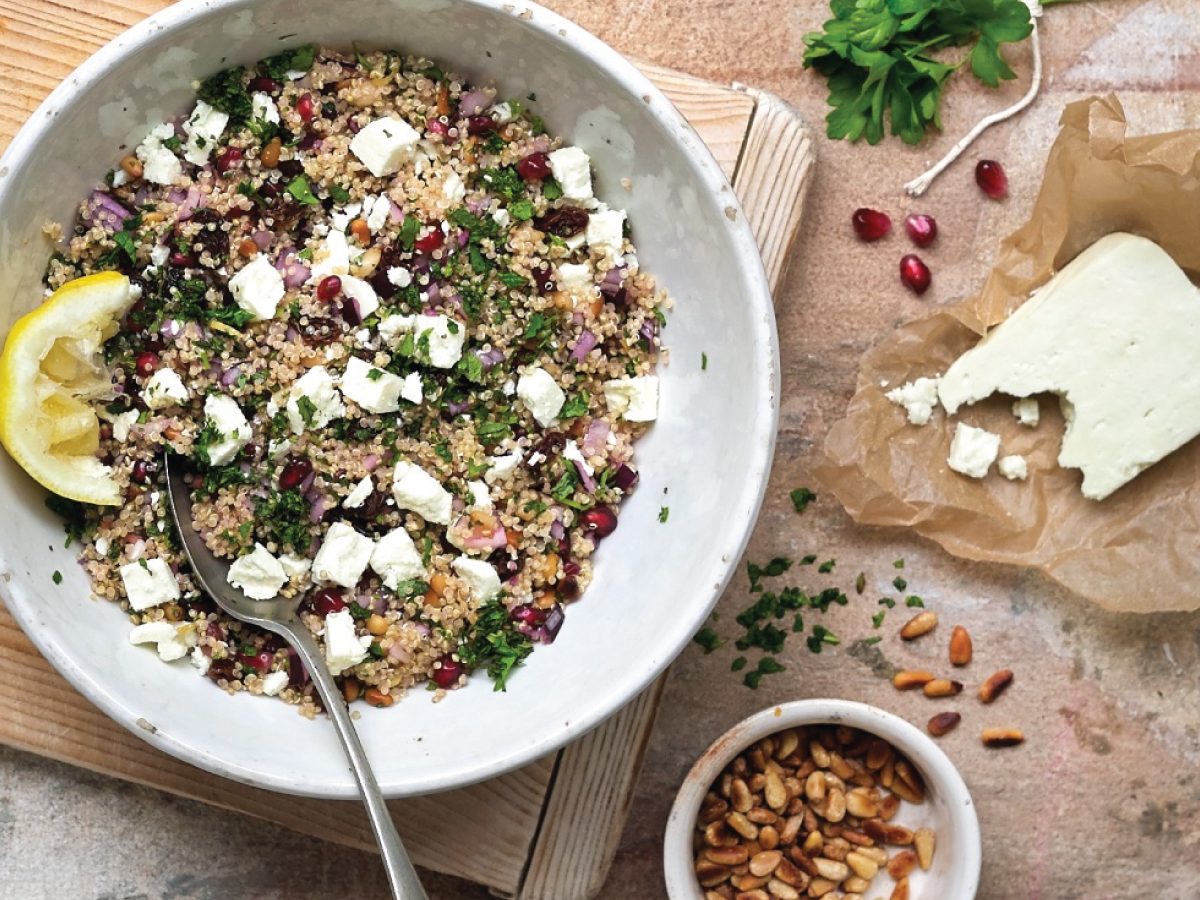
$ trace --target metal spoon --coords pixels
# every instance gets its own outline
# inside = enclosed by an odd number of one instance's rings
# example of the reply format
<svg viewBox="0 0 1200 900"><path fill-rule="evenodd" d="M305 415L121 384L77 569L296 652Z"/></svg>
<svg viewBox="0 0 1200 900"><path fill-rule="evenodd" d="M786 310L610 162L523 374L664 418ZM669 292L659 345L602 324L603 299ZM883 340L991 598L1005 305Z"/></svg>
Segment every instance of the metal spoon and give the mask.
<svg viewBox="0 0 1200 900"><path fill-rule="evenodd" d="M393 896L399 900L427 900L427 896L400 839L346 706L313 636L298 614L298 603L290 600L256 601L227 582L228 565L216 558L193 528L191 493L178 462L172 466L170 452L164 454L164 470L167 476L172 514L197 583L226 613L240 620L278 634L293 647L309 674L341 740L360 791L381 853Z"/></svg>

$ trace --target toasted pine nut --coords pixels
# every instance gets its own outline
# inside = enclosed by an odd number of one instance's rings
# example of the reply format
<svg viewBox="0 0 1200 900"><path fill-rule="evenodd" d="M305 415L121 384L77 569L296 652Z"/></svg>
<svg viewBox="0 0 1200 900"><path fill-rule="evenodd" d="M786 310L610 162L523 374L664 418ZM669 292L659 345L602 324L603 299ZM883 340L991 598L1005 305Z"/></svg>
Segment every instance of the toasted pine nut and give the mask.
<svg viewBox="0 0 1200 900"><path fill-rule="evenodd" d="M735 900L770 900L769 894L765 891L761 889L755 889L741 892L735 895Z"/></svg>
<svg viewBox="0 0 1200 900"><path fill-rule="evenodd" d="M923 610L901 628L900 635L903 640L910 641L931 631L936 627L938 620L936 612L929 610Z"/></svg>
<svg viewBox="0 0 1200 900"><path fill-rule="evenodd" d="M833 751L830 755L830 763L829 768L831 772L844 780L854 777L855 771L841 755Z"/></svg>
<svg viewBox="0 0 1200 900"><path fill-rule="evenodd" d="M767 876L773 873L784 857L779 850L763 850L752 857L749 861L749 870L752 875L760 877Z"/></svg>
<svg viewBox="0 0 1200 900"><path fill-rule="evenodd" d="M782 810L787 804L789 797L782 780L774 769L768 769L765 774L766 782L764 789L764 798L768 806L774 810Z"/></svg>
<svg viewBox="0 0 1200 900"><path fill-rule="evenodd" d="M887 865L887 871L892 878L898 881L911 873L915 868L917 864L917 858L915 853L911 850L906 850L898 853L890 859Z"/></svg>
<svg viewBox="0 0 1200 900"><path fill-rule="evenodd" d="M809 897L816 898L823 896L833 890L837 885L833 882L827 879L821 878L815 878L809 883L808 892Z"/></svg>
<svg viewBox="0 0 1200 900"><path fill-rule="evenodd" d="M729 871L727 867L713 862L706 858L697 861L695 868L697 876L702 887L715 887L728 879Z"/></svg>
<svg viewBox="0 0 1200 900"><path fill-rule="evenodd" d="M748 820L745 815L737 811L733 811L726 815L726 823L736 832L749 840L755 840L758 835L758 827Z"/></svg>
<svg viewBox="0 0 1200 900"><path fill-rule="evenodd" d="M704 843L710 847L729 847L736 846L739 842L739 837L733 830L729 828L726 822L723 820L709 824L704 831Z"/></svg>
<svg viewBox="0 0 1200 900"><path fill-rule="evenodd" d="M924 685L923 689L926 696L933 697L939 697L952 696L956 695L962 691L963 686L961 682L954 681L947 679L935 679Z"/></svg>
<svg viewBox="0 0 1200 900"><path fill-rule="evenodd" d="M869 880L875 877L879 868L878 864L873 860L858 850L848 853L845 861L857 876Z"/></svg>
<svg viewBox="0 0 1200 900"><path fill-rule="evenodd" d="M818 831L814 831L808 835L804 842L803 847L804 851L811 856L812 855L818 854L822 851L824 843L824 836Z"/></svg>
<svg viewBox="0 0 1200 900"><path fill-rule="evenodd" d="M818 857L814 861L820 876L835 882L839 883L849 875L850 869L845 863L833 860L823 857Z"/></svg>
<svg viewBox="0 0 1200 900"><path fill-rule="evenodd" d="M783 828L779 834L779 839L781 843L786 845L794 843L799 834L800 829L803 823L803 816L799 815L793 815L786 820Z"/></svg>
<svg viewBox="0 0 1200 900"><path fill-rule="evenodd" d="M796 889L779 879L772 879L768 884L767 888L769 895L777 900L799 900L800 895Z"/></svg>
<svg viewBox="0 0 1200 900"><path fill-rule="evenodd" d="M913 841L913 833L903 826L887 824L871 818L863 823L863 831L878 842L894 845L910 845Z"/></svg>
<svg viewBox="0 0 1200 900"><path fill-rule="evenodd" d="M729 807L727 801L721 799L717 799L711 802L707 802L702 808L698 818L698 824L706 826L717 821L723 819Z"/></svg>
<svg viewBox="0 0 1200 900"><path fill-rule="evenodd" d="M898 880L890 896L889 900L909 900L909 883L907 877Z"/></svg>
<svg viewBox="0 0 1200 900"><path fill-rule="evenodd" d="M795 888L802 890L806 888L809 881L809 877L799 869L788 859L783 858L774 873L774 877Z"/></svg>
<svg viewBox="0 0 1200 900"><path fill-rule="evenodd" d="M899 798L893 794L889 794L879 802L879 816L883 821L887 822L895 815L899 808Z"/></svg>
<svg viewBox="0 0 1200 900"><path fill-rule="evenodd" d="M949 660L953 666L964 666L970 663L973 653L973 648L970 636L966 629L960 625L956 625L952 633L949 646Z"/></svg>
<svg viewBox="0 0 1200 900"><path fill-rule="evenodd" d="M846 900L846 896L859 895L870 887L869 881L861 877L855 875L846 879L841 885L841 890L849 892L843 895L842 900Z"/></svg>
<svg viewBox="0 0 1200 900"><path fill-rule="evenodd" d="M763 849L768 851L773 850L779 845L779 833L773 825L765 825L760 828L759 837L759 842Z"/></svg>
<svg viewBox="0 0 1200 900"><path fill-rule="evenodd" d="M988 678L981 687L979 696L983 703L991 703L1008 688L1013 679L1013 672L1009 670L1000 670Z"/></svg>
<svg viewBox="0 0 1200 900"><path fill-rule="evenodd" d="M810 753L814 762L818 767L823 769L828 768L830 759L828 750L819 742L814 740L810 742Z"/></svg>
<svg viewBox="0 0 1200 900"><path fill-rule="evenodd" d="M1021 731L1009 728L985 728L981 737L985 746L994 748L1015 746L1024 742L1025 738Z"/></svg>
<svg viewBox="0 0 1200 900"><path fill-rule="evenodd" d="M873 741L868 748L866 762L867 768L871 771L878 771L894 754L890 744L884 741L878 739ZM932 680L932 673L925 673L930 675L930 680Z"/></svg>
<svg viewBox="0 0 1200 900"><path fill-rule="evenodd" d="M823 774L819 772L812 772L806 781L805 786L805 794L809 801L816 803L824 799L826 794L826 782Z"/></svg>
<svg viewBox="0 0 1200 900"><path fill-rule="evenodd" d="M836 837L827 837L822 851L822 855L829 859L840 861L844 861L845 857L851 849L851 845L843 838L838 836Z"/></svg>
<svg viewBox="0 0 1200 900"><path fill-rule="evenodd" d="M749 855L746 847L740 845L731 847L709 848L705 851L705 856L713 862L725 866L735 866L747 861Z"/></svg>
<svg viewBox="0 0 1200 900"><path fill-rule="evenodd" d="M893 686L900 690L907 690L921 687L933 681L935 677L931 672L920 670L904 670L897 673L893 679ZM872 768L879 768L878 765Z"/></svg>
<svg viewBox="0 0 1200 900"><path fill-rule="evenodd" d="M748 819L756 824L763 825L770 825L775 823L779 818L776 813L768 809L761 807L754 807L745 813Z"/></svg>
<svg viewBox="0 0 1200 900"><path fill-rule="evenodd" d="M847 793L845 799L847 812L851 815L861 818L870 818L875 816L878 811L877 804L873 801L864 788L857 788Z"/></svg>
<svg viewBox="0 0 1200 900"><path fill-rule="evenodd" d="M887 852L884 848L875 846L869 847L860 847L855 852L869 859L875 863L877 867L885 865L889 857Z"/></svg>
<svg viewBox="0 0 1200 900"><path fill-rule="evenodd" d="M922 870L928 871L931 865L936 843L936 835L933 829L928 827L921 827L914 833L914 844L918 862Z"/></svg>
<svg viewBox="0 0 1200 900"><path fill-rule="evenodd" d="M744 813L749 811L754 806L754 798L745 781L740 778L735 778L732 783L731 790L731 800L733 808L738 812Z"/></svg>
<svg viewBox="0 0 1200 900"><path fill-rule="evenodd" d="M956 712L942 712L932 717L927 724L927 728L930 734L940 737L952 730L961 722L961 715Z"/></svg>
<svg viewBox="0 0 1200 900"><path fill-rule="evenodd" d="M846 814L846 797L843 791L835 788L828 793L826 800L825 818L829 821L835 823L841 822L844 818Z"/></svg>
<svg viewBox="0 0 1200 900"><path fill-rule="evenodd" d="M774 755L776 759L782 760L792 755L796 750L799 744L799 735L795 729L787 729L779 735L779 743L775 750Z"/></svg>
<svg viewBox="0 0 1200 900"><path fill-rule="evenodd" d="M769 879L765 877L758 877L747 873L731 877L731 883L739 892L752 892L756 891L760 894L763 893L756 890L765 886Z"/></svg>

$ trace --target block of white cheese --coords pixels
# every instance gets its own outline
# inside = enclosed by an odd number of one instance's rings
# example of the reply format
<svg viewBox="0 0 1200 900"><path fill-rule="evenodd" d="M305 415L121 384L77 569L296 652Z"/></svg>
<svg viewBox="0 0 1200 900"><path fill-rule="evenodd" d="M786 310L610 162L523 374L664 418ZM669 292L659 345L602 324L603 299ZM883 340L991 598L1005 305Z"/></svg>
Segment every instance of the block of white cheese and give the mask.
<svg viewBox="0 0 1200 900"><path fill-rule="evenodd" d="M1162 248L1146 239L1121 232L1105 236L1079 255L1013 314L950 367L939 382L939 397L948 414L999 391L1020 398L1051 391L1059 396L1067 423L1058 463L1083 470L1082 495L1099 501L1200 433L1200 291Z"/></svg>

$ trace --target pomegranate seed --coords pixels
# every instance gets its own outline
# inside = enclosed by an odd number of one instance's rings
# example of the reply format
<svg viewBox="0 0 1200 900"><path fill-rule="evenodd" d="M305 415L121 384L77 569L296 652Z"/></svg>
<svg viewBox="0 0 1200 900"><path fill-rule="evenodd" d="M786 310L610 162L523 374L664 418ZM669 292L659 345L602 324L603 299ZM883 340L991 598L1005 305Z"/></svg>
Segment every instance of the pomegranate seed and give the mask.
<svg viewBox="0 0 1200 900"><path fill-rule="evenodd" d="M547 612L530 604L526 604L513 608L510 612L510 617L513 621L536 628L544 624L547 617Z"/></svg>
<svg viewBox="0 0 1200 900"><path fill-rule="evenodd" d="M618 522L616 514L608 506L597 506L580 513L580 523L585 531L598 539L607 537L616 529Z"/></svg>
<svg viewBox="0 0 1200 900"><path fill-rule="evenodd" d="M254 654L239 654L241 663L252 668L261 673L265 673L269 671L273 662L274 657L272 653L266 650L262 650Z"/></svg>
<svg viewBox="0 0 1200 900"><path fill-rule="evenodd" d="M339 311L342 318L346 323L352 327L358 327L362 322L362 317L359 305L357 300L353 298L349 298L339 306Z"/></svg>
<svg viewBox="0 0 1200 900"><path fill-rule="evenodd" d="M313 471L313 464L307 458L292 458L286 463L279 477L280 488L284 490L290 490L299 486Z"/></svg>
<svg viewBox="0 0 1200 900"><path fill-rule="evenodd" d="M314 99L310 93L305 93L299 98L296 108L298 114L302 120L307 123L312 121L315 116L315 103Z"/></svg>
<svg viewBox="0 0 1200 900"><path fill-rule="evenodd" d="M907 254L900 260L900 277L903 284L919 296L929 288L931 281L931 273L926 264L917 256L913 254Z"/></svg>
<svg viewBox="0 0 1200 900"><path fill-rule="evenodd" d="M576 562L568 559L563 565L564 576L573 577L579 575L581 572L581 566Z"/></svg>
<svg viewBox="0 0 1200 900"><path fill-rule="evenodd" d="M230 147L226 149L218 158L216 162L217 171L222 175L226 174L233 168L241 162L243 158L243 151L237 148Z"/></svg>
<svg viewBox="0 0 1200 900"><path fill-rule="evenodd" d="M197 265L197 260L195 256L191 254L185 254L179 251L175 251L171 254L170 261L171 266L182 268L193 267Z"/></svg>
<svg viewBox="0 0 1200 900"><path fill-rule="evenodd" d="M314 612L323 617L346 609L347 605L341 592L333 588L325 588L316 592L312 597L310 603Z"/></svg>
<svg viewBox="0 0 1200 900"><path fill-rule="evenodd" d="M248 89L252 92L275 93L282 89L279 82L271 78L264 76L259 76L252 79L248 85Z"/></svg>
<svg viewBox="0 0 1200 900"><path fill-rule="evenodd" d="M544 152L535 152L525 157L517 163L516 168L521 177L528 181L545 179L551 172L548 154Z"/></svg>
<svg viewBox="0 0 1200 900"><path fill-rule="evenodd" d="M464 664L447 655L440 660L440 667L432 672L431 678L437 686L446 689L453 687L465 670Z"/></svg>
<svg viewBox="0 0 1200 900"><path fill-rule="evenodd" d="M541 264L533 268L532 272L534 279L535 287L540 294L546 294L554 292L557 288L551 267L547 264Z"/></svg>
<svg viewBox="0 0 1200 900"><path fill-rule="evenodd" d="M431 253L444 245L445 240L445 236L440 227L440 224L435 223L432 231L422 237L415 240L414 246L417 251L423 253Z"/></svg>
<svg viewBox="0 0 1200 900"><path fill-rule="evenodd" d="M852 225L857 236L862 240L868 242L878 240L890 232L891 228L891 220L887 214L879 211L867 208L859 208L852 214Z"/></svg>
<svg viewBox="0 0 1200 900"><path fill-rule="evenodd" d="M976 167L975 174L976 182L986 195L992 199L1002 199L1008 192L1008 180L1003 168L999 162L992 160L981 160Z"/></svg>
<svg viewBox="0 0 1200 900"><path fill-rule="evenodd" d="M135 370L137 374L145 378L152 376L159 366L161 361L159 356L155 353L151 352L144 352L137 356L135 362Z"/></svg>
<svg viewBox="0 0 1200 900"><path fill-rule="evenodd" d="M342 286L340 277L332 275L324 278L318 285L316 293L317 299L323 302L332 302L341 292Z"/></svg>
<svg viewBox="0 0 1200 900"><path fill-rule="evenodd" d="M435 118L427 121L427 129L430 133L444 136L448 135L450 129L448 124L439 118Z"/></svg>
<svg viewBox="0 0 1200 900"><path fill-rule="evenodd" d="M905 218L904 225L907 233L913 243L920 247L927 247L936 240L938 233L936 220L931 216L924 214L914 214Z"/></svg>
<svg viewBox="0 0 1200 900"><path fill-rule="evenodd" d="M138 483L145 483L149 482L155 470L155 466L148 462L139 460L134 463L131 472L131 480Z"/></svg>
<svg viewBox="0 0 1200 900"><path fill-rule="evenodd" d="M498 126L496 122L491 116L483 115L467 116L467 130L469 135L478 135L487 133L496 130Z"/></svg>

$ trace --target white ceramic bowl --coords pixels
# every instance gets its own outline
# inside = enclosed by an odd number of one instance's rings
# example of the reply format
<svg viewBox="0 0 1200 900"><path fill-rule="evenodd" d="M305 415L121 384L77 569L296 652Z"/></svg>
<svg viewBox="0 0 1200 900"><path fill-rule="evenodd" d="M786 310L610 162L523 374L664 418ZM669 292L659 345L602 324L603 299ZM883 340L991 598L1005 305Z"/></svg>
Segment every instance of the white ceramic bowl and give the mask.
<svg viewBox="0 0 1200 900"><path fill-rule="evenodd" d="M592 154L600 198L629 211L641 262L675 298L665 335L672 361L662 368L661 416L637 451L642 484L621 512L621 526L597 554L597 578L585 597L570 608L558 642L535 652L504 693L494 693L482 674L437 705L421 690L389 710L364 709L359 727L385 794L395 797L448 789L499 774L550 752L596 725L636 695L677 655L713 607L746 543L769 472L777 418L777 342L769 291L754 240L731 189L699 137L652 84L617 53L567 20L532 4L484 0L362 0L348 16L345 4L263 0L209 0L173 5L117 38L72 74L31 117L0 161L0 335L42 298L41 276L52 248L41 234L46 219L71 223L77 203L154 123L191 108L193 80L306 42L398 48L427 55L477 82L495 78L505 96L537 95L536 110L555 132ZM169 666L126 640L129 623L115 606L89 598L88 580L63 545L61 523L43 507L45 493L0 453L0 492L10 524L0 535L0 596L47 659L96 705L151 744L207 770L263 787L305 795L349 797L357 792L331 728L276 701L223 694L186 663ZM656 521L662 505L671 507L668 523Z"/></svg>
<svg viewBox="0 0 1200 900"><path fill-rule="evenodd" d="M936 831L936 849L929 872L917 868L910 876L910 897L919 900L938 898L973 899L977 892L982 858L980 831L974 805L966 785L952 763L928 736L896 715L858 702L814 698L770 707L740 722L714 742L687 774L670 813L664 844L664 870L670 900L705 900L694 870L692 835L704 796L726 766L745 749L765 736L792 727L826 724L844 725L874 734L892 744L915 765L926 783L926 802L920 806L904 802L893 821L912 829L929 826ZM872 881L868 896L889 897L894 883L883 869Z"/></svg>

